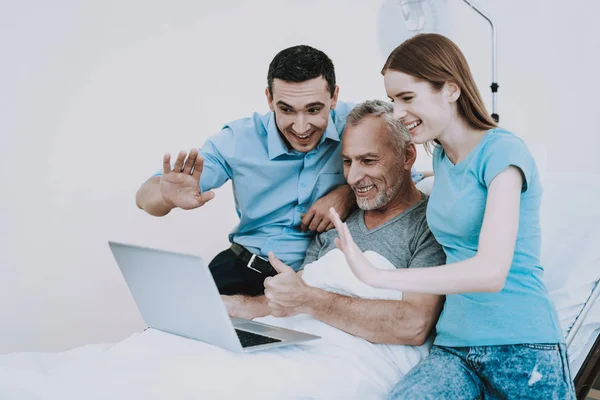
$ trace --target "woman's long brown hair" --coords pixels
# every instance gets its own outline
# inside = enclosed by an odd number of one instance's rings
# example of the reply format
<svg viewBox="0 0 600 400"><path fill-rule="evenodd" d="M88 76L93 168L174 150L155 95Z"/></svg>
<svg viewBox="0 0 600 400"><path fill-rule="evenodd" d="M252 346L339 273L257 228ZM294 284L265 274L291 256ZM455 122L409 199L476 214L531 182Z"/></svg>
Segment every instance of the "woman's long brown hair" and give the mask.
<svg viewBox="0 0 600 400"><path fill-rule="evenodd" d="M382 76L388 70L393 70L405 73L423 81L429 82L435 90L440 90L446 82L453 82L460 87L461 93L457 103L458 112L461 118L472 128L482 130L492 129L497 126L495 122L488 113L482 100L481 96L472 76L469 66L462 52L454 42L444 36L437 34L426 33L417 35L407 40L391 52L382 70Z"/></svg>

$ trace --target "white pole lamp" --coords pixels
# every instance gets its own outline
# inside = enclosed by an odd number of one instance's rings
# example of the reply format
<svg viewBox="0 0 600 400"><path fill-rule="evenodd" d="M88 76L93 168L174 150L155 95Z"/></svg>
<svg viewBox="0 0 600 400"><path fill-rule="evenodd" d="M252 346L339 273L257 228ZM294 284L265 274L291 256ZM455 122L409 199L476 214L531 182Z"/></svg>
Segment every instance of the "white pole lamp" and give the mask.
<svg viewBox="0 0 600 400"><path fill-rule="evenodd" d="M426 14L423 7L427 0L398 0L401 8L407 30L414 34L422 33L426 23ZM487 20L491 27L492 37L492 82L490 86L492 93L492 117L497 123L499 120L499 116L497 112L497 94L499 86L497 82L497 41L496 26L491 17L472 2L472 0L462 0L480 15ZM435 9L435 3L441 3L445 0L429 0L427 5L432 9Z"/></svg>

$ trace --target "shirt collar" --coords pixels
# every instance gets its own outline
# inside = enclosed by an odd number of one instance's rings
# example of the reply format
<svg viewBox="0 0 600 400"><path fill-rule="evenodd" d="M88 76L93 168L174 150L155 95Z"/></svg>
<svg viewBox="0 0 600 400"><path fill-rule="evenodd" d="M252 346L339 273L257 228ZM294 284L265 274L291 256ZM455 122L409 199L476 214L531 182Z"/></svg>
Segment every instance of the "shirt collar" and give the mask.
<svg viewBox="0 0 600 400"><path fill-rule="evenodd" d="M268 143L268 147L269 159L272 160L280 155L288 153L287 145L281 136L277 127L275 119L275 114L271 111L267 127Z"/></svg>
<svg viewBox="0 0 600 400"><path fill-rule="evenodd" d="M331 139L331 140L339 142L340 140L340 133L337 128L332 117L333 112L331 110L329 114L328 124L326 129L319 143L319 144L323 143L325 139Z"/></svg>
<svg viewBox="0 0 600 400"><path fill-rule="evenodd" d="M290 152L277 127L274 113L271 111L267 127L269 160L271 160L283 154L289 154ZM329 115L328 125L317 146L319 146L327 139L340 142L340 133L334 123L332 116L332 111Z"/></svg>

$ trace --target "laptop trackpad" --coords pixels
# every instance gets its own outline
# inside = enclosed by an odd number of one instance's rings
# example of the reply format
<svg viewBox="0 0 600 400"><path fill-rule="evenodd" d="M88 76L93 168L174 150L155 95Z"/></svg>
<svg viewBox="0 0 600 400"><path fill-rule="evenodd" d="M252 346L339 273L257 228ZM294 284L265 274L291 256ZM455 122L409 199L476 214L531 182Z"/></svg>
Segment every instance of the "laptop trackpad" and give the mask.
<svg viewBox="0 0 600 400"><path fill-rule="evenodd" d="M273 335L277 335L277 334L281 335L282 331L276 328L272 327L264 326L259 324L249 323L242 323L240 324L235 324L235 328L250 331L259 334L268 335L266 336Z"/></svg>

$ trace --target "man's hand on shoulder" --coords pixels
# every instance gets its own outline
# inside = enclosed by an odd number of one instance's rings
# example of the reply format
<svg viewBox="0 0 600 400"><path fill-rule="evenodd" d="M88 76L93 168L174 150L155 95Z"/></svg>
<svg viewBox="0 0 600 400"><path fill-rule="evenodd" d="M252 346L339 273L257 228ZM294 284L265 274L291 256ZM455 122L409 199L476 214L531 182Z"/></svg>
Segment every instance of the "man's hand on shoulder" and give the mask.
<svg viewBox="0 0 600 400"><path fill-rule="evenodd" d="M302 218L301 225L301 230L305 231L309 230L317 232L324 232L333 228L334 226L329 213L329 209L333 207L344 221L356 207L356 197L349 185L344 185L333 190L314 203Z"/></svg>
<svg viewBox="0 0 600 400"><path fill-rule="evenodd" d="M160 180L160 191L163 201L166 206L171 208L178 207L184 209L194 209L202 206L207 202L214 198L214 192L210 191L201 194L199 182L203 167L204 160L199 154L197 149L192 149L186 157L186 151L181 151L178 155L173 169L171 169L170 162L170 154L165 154L163 161L163 173Z"/></svg>

